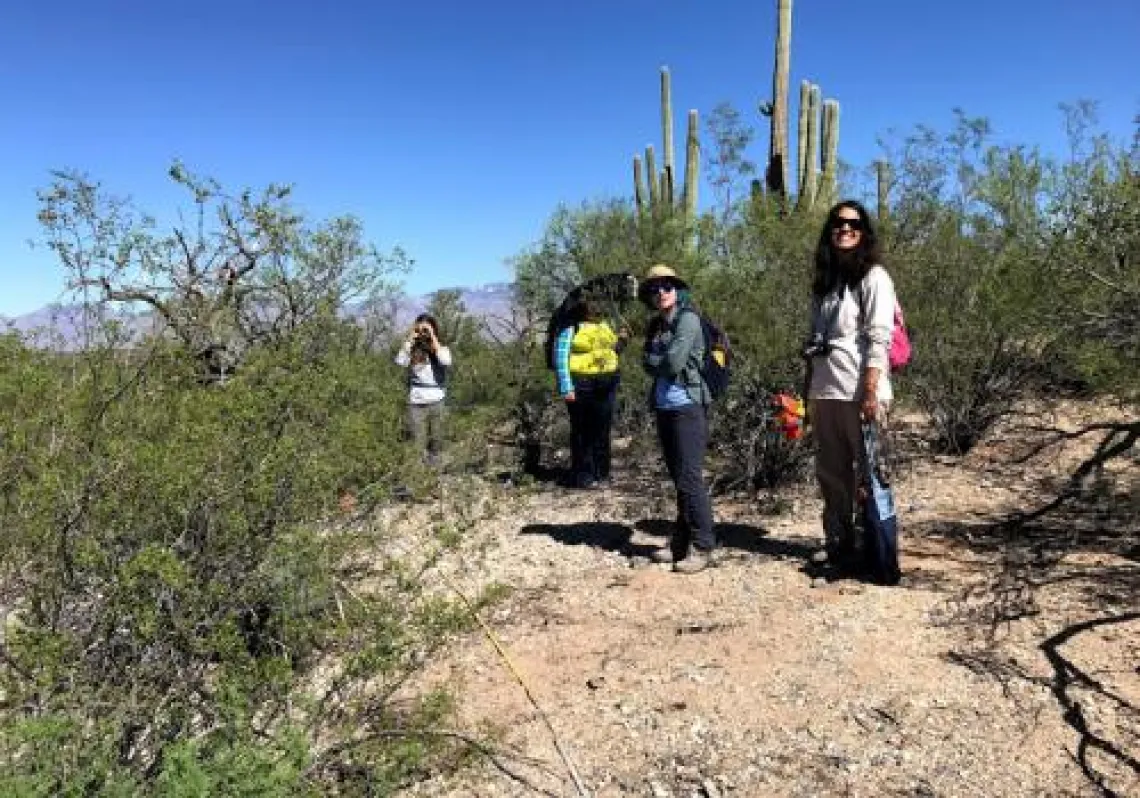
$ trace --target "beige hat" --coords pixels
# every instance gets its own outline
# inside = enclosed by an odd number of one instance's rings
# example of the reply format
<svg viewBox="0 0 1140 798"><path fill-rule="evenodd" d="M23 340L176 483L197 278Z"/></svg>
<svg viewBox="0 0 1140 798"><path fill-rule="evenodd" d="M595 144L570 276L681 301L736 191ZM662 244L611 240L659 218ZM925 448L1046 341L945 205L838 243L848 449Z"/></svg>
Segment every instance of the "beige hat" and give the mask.
<svg viewBox="0 0 1140 798"><path fill-rule="evenodd" d="M675 283L679 288L688 289L688 284L678 276L675 270L664 264L656 264L649 268L642 281L643 285L652 281L665 280L669 280Z"/></svg>

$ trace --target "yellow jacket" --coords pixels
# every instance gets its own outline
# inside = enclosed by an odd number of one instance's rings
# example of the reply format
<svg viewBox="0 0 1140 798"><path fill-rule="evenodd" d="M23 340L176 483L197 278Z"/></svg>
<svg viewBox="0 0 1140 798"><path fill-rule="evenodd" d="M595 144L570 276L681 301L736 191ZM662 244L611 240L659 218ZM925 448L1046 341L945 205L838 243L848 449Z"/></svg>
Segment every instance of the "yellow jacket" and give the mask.
<svg viewBox="0 0 1140 798"><path fill-rule="evenodd" d="M569 370L572 375L585 376L596 376L616 373L619 367L618 353L614 350L619 338L607 323L581 322L571 342L569 358Z"/></svg>

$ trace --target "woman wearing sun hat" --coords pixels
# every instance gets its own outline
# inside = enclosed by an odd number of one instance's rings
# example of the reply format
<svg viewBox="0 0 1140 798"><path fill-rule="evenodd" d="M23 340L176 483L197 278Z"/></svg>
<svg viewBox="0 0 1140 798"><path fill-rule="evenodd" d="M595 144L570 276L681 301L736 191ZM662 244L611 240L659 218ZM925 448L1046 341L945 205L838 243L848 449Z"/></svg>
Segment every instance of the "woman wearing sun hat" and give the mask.
<svg viewBox="0 0 1140 798"><path fill-rule="evenodd" d="M655 562L673 563L673 570L679 573L696 573L708 567L715 544L711 504L703 479L703 468L708 436L707 407L711 400L711 393L700 373L705 344L700 317L693 311L689 287L670 266L658 264L648 269L639 292L642 301L657 312L648 329L644 352L644 369L653 379L650 395L650 406L655 412L658 434L667 468L677 492L677 522L669 545L650 555Z"/></svg>

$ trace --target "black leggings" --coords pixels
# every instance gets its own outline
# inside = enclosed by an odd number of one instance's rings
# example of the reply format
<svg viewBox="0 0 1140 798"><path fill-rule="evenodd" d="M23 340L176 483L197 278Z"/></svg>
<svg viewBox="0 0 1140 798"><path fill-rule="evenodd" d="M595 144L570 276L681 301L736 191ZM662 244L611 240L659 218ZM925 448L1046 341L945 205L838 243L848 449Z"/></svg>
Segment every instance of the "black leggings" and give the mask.
<svg viewBox="0 0 1140 798"><path fill-rule="evenodd" d="M581 488L610 478L611 466L611 433L618 381L617 376L592 378L576 378L574 382L575 401L567 404L571 425L572 470L571 482Z"/></svg>
<svg viewBox="0 0 1140 798"><path fill-rule="evenodd" d="M711 502L703 480L703 466L707 443L708 430L706 409L700 405L688 405L680 408L656 411L657 429L667 469L675 485L677 496L677 525L670 544L675 557L681 558L686 555L690 544L705 551L715 548Z"/></svg>

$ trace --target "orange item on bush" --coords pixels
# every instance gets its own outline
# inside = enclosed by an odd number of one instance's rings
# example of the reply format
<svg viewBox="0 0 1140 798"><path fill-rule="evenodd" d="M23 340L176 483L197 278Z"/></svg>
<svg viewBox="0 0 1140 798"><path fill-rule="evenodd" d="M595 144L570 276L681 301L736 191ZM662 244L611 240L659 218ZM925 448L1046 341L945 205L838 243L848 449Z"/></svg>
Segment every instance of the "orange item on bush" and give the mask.
<svg viewBox="0 0 1140 798"><path fill-rule="evenodd" d="M803 435L803 421L805 410L803 401L797 397L787 394L780 393L773 396L772 403L775 410L773 418L773 424L776 430L783 433L787 440L798 440Z"/></svg>

